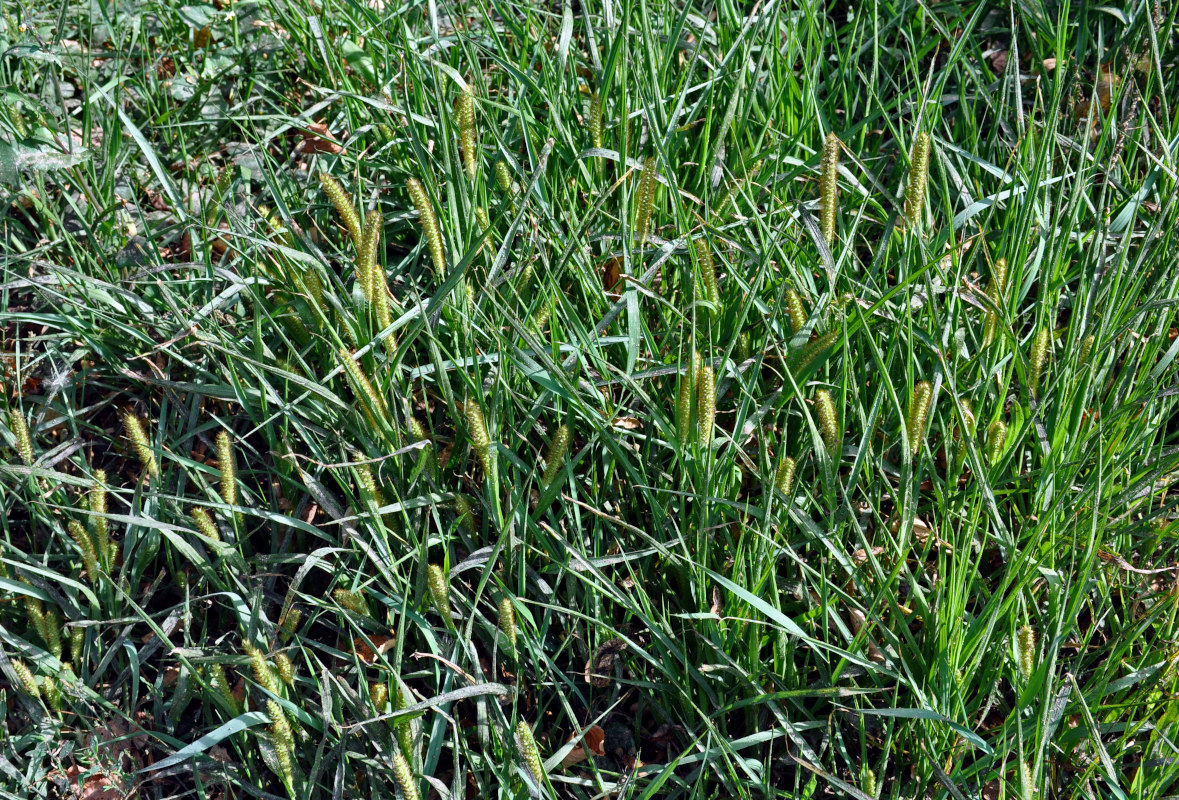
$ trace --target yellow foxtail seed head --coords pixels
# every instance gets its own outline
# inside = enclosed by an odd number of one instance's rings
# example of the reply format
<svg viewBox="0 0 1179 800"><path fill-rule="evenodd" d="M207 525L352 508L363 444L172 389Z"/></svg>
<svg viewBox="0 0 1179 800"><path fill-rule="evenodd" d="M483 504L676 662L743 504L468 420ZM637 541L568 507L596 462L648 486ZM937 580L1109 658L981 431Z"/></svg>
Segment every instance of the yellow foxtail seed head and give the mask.
<svg viewBox="0 0 1179 800"><path fill-rule="evenodd" d="M139 418L129 410L123 410L122 419L125 436L130 440L143 469L148 475L154 477L158 475L158 467L152 447Z"/></svg>
<svg viewBox="0 0 1179 800"><path fill-rule="evenodd" d="M428 566L427 581L430 595L435 608L444 619L450 619L450 608L449 583L441 567L435 563Z"/></svg>
<svg viewBox="0 0 1179 800"><path fill-rule="evenodd" d="M677 427L678 438L682 444L687 445L691 434L692 406L694 379L694 370L690 369L680 376L676 405Z"/></svg>
<svg viewBox="0 0 1179 800"><path fill-rule="evenodd" d="M797 372L801 372L808 367L819 357L835 344L839 337L838 331L831 331L807 343L794 357L792 367Z"/></svg>
<svg viewBox="0 0 1179 800"><path fill-rule="evenodd" d="M715 375L713 367L709 365L701 368L699 373L697 385L698 392L697 399L698 429L700 446L707 448L711 443L716 414L716 398Z"/></svg>
<svg viewBox="0 0 1179 800"><path fill-rule="evenodd" d="M25 693L35 700L39 700L42 696L37 682L32 672L24 662L19 660L13 659L11 662L12 669L17 676L21 686Z"/></svg>
<svg viewBox="0 0 1179 800"><path fill-rule="evenodd" d="M265 689L275 695L279 694L281 688L278 680L275 676L274 671L262 651L246 640L243 644L243 650L249 658L255 681Z"/></svg>
<svg viewBox="0 0 1179 800"><path fill-rule="evenodd" d="M63 698L57 682L52 676L45 676L42 680L42 692L49 707L54 711L61 711L63 704Z"/></svg>
<svg viewBox="0 0 1179 800"><path fill-rule="evenodd" d="M468 176L472 181L476 177L478 161L477 142L477 133L475 119L475 99L468 88L461 93L456 100L455 108L459 131L463 160Z"/></svg>
<svg viewBox="0 0 1179 800"><path fill-rule="evenodd" d="M223 430L217 434L216 442L220 472L220 494L226 504L232 506L237 504L237 492L235 460L231 441L227 431Z"/></svg>
<svg viewBox="0 0 1179 800"><path fill-rule="evenodd" d="M366 214L362 230L362 243L358 255L356 279L367 302L375 306L377 302L378 288L384 288L383 273L377 257L384 218L379 210L373 209Z"/></svg>
<svg viewBox="0 0 1179 800"><path fill-rule="evenodd" d="M636 197L636 220L634 230L635 239L640 246L646 241L649 232L654 203L656 184L656 160L654 156L648 156L641 171Z"/></svg>
<svg viewBox="0 0 1179 800"><path fill-rule="evenodd" d="M920 223L927 187L930 150L930 136L926 131L917 134L911 150L909 175L905 195L905 209L908 220L911 225L916 226Z"/></svg>
<svg viewBox="0 0 1179 800"><path fill-rule="evenodd" d="M571 437L570 430L567 425L561 424L555 432L550 443L546 459L546 464L542 479L542 486L547 487L555 481L569 446Z"/></svg>
<svg viewBox="0 0 1179 800"><path fill-rule="evenodd" d="M274 663L275 670L281 681L289 686L293 687L295 679L295 672L293 663L288 655L284 652L279 652L275 654Z"/></svg>
<svg viewBox="0 0 1179 800"><path fill-rule="evenodd" d="M715 265L706 239L701 237L693 240L693 248L699 267L701 279L706 299L719 310L720 302Z"/></svg>
<svg viewBox="0 0 1179 800"><path fill-rule="evenodd" d="M838 168L841 142L834 133L829 133L825 140L821 159L820 196L821 228L828 246L834 242L836 230L836 216L838 197Z"/></svg>
<svg viewBox="0 0 1179 800"><path fill-rule="evenodd" d="M22 461L27 465L32 465L34 461L34 455L29 428L21 412L16 407L9 410L10 427L16 441L16 450Z"/></svg>
<svg viewBox="0 0 1179 800"><path fill-rule="evenodd" d="M357 252L361 250L362 240L362 229L359 215L355 207L351 196L335 178L325 173L320 173L319 177L321 185L349 233Z"/></svg>
<svg viewBox="0 0 1179 800"><path fill-rule="evenodd" d="M1019 765L1020 773L1021 789L1023 800L1035 800L1036 794L1036 788L1033 770L1026 760L1021 760Z"/></svg>
<svg viewBox="0 0 1179 800"><path fill-rule="evenodd" d="M359 364L355 361L347 350L341 348L338 354L345 371L346 378L351 387L353 392L361 401L362 410L373 429L379 429L380 425L378 418L387 419L388 413L383 399L377 392Z"/></svg>
<svg viewBox="0 0 1179 800"><path fill-rule="evenodd" d="M545 774L537 745L530 727L522 720L517 723L516 732L517 738L521 753L528 768L533 777L539 782L543 781Z"/></svg>
<svg viewBox="0 0 1179 800"><path fill-rule="evenodd" d="M1008 272L1008 264L1005 258L999 258L993 266L991 280L988 290L988 295L993 304L1002 307ZM992 343L997 337L999 316L996 310L988 309L985 316L983 345L986 346Z"/></svg>
<svg viewBox="0 0 1179 800"><path fill-rule="evenodd" d="M111 543L109 537L109 528L106 516L108 508L107 503L107 477L104 470L96 470L94 474L95 484L91 490L88 497L90 515L88 519L88 526L97 551L104 559L109 555Z"/></svg>
<svg viewBox="0 0 1179 800"><path fill-rule="evenodd" d="M1095 335L1089 334L1082 342L1078 363L1079 367L1087 365L1092 354L1096 340Z"/></svg>
<svg viewBox="0 0 1179 800"><path fill-rule="evenodd" d="M875 772L870 769L866 769L864 773L864 778L863 782L864 792L869 796L874 798L877 794L877 777Z"/></svg>
<svg viewBox="0 0 1179 800"><path fill-rule="evenodd" d="M500 601L499 608L498 625L508 644L508 649L514 653L516 649L517 641L517 629L516 618L514 608L509 598L505 597Z"/></svg>
<svg viewBox="0 0 1179 800"><path fill-rule="evenodd" d="M226 676L223 665L219 664L212 664L209 668L209 680L211 685L218 693L234 715L240 713L240 707Z"/></svg>
<svg viewBox="0 0 1179 800"><path fill-rule="evenodd" d="M808 315L800 295L796 290L791 288L786 291L786 295L787 313L791 322L792 332L796 335L802 331L808 319Z"/></svg>
<svg viewBox="0 0 1179 800"><path fill-rule="evenodd" d="M775 488L784 494L789 495L793 486L796 469L796 463L794 458L790 457L784 457L779 464L775 476Z"/></svg>
<svg viewBox="0 0 1179 800"><path fill-rule="evenodd" d="M277 750L280 746L290 751L294 745L294 735L288 719L280 704L272 699L266 702L267 714L271 721L270 731ZM283 765L286 772L290 774L287 765Z"/></svg>
<svg viewBox="0 0 1179 800"><path fill-rule="evenodd" d="M988 428L986 443L986 454L989 463L994 464L1004 453L1008 429L1007 423L1002 420L995 420Z"/></svg>
<svg viewBox="0 0 1179 800"><path fill-rule="evenodd" d="M832 396L828 390L821 389L816 393L815 404L819 426L828 454L835 460L839 457L842 441L842 432L840 428L838 416Z"/></svg>
<svg viewBox="0 0 1179 800"><path fill-rule="evenodd" d="M407 183L407 189L416 208L419 213L420 223L428 244L434 269L436 276L442 277L446 275L446 262L442 234L433 206L424 186L417 178L411 177Z"/></svg>
<svg viewBox="0 0 1179 800"><path fill-rule="evenodd" d="M1038 396L1040 384L1050 347L1051 333L1048 327L1044 326L1038 330L1034 339L1031 350L1028 381L1030 390L1033 396Z"/></svg>
<svg viewBox="0 0 1179 800"><path fill-rule="evenodd" d="M206 510L203 508L196 507L191 510L190 514L199 533L209 539L215 542L221 542L220 534L216 525Z"/></svg>
<svg viewBox="0 0 1179 800"><path fill-rule="evenodd" d="M92 541L81 524L76 521L69 521L67 525L67 531L81 552L84 568L90 583L96 584L99 577L99 569L97 553Z"/></svg>
<svg viewBox="0 0 1179 800"><path fill-rule="evenodd" d="M915 387L910 401L907 418L907 430L912 458L916 457L920 452L932 396L932 389L928 381L921 381Z"/></svg>
<svg viewBox="0 0 1179 800"><path fill-rule="evenodd" d="M478 529L478 525L473 506L468 498L462 494L457 494L454 499L454 509L459 523L468 534L473 535L477 533Z"/></svg>
<svg viewBox="0 0 1179 800"><path fill-rule="evenodd" d="M416 780L406 757L399 749L395 749L392 756L394 777L406 800L421 800Z"/></svg>
<svg viewBox="0 0 1179 800"><path fill-rule="evenodd" d="M278 624L280 632L280 638L285 641L291 638L298 629L301 620L302 614L301 610L294 606L288 606L282 614Z"/></svg>
<svg viewBox="0 0 1179 800"><path fill-rule="evenodd" d="M969 436L973 436L977 426L976 418L971 401L966 398L961 398L959 404L965 424L966 434Z"/></svg>
<svg viewBox="0 0 1179 800"><path fill-rule="evenodd" d="M468 400L465 405L465 410L472 446L483 467L485 476L490 478L494 473L496 460L482 410L476 401Z"/></svg>
<svg viewBox="0 0 1179 800"><path fill-rule="evenodd" d="M496 184L500 192L510 197L512 193L512 179L510 169L506 161L500 159L495 162L494 169Z"/></svg>
<svg viewBox="0 0 1179 800"><path fill-rule="evenodd" d="M85 665L84 653L85 639L85 629L80 627L71 627L69 630L70 654L71 661L79 665Z"/></svg>
<svg viewBox="0 0 1179 800"><path fill-rule="evenodd" d="M394 728L400 750L407 759L412 759L414 740L412 727L408 718L403 717L395 723ZM396 710L403 710L413 704L413 698L398 686L394 692L395 706Z"/></svg>
<svg viewBox="0 0 1179 800"><path fill-rule="evenodd" d="M63 619L54 609L49 609L44 613L43 632L42 638L46 643L48 651L61 661L63 655L62 635L63 627Z"/></svg>
<svg viewBox="0 0 1179 800"><path fill-rule="evenodd" d="M1016 642L1016 652L1019 671L1025 683L1030 679L1036 668L1037 654L1037 638L1035 630L1029 625L1023 625L1018 632Z"/></svg>
<svg viewBox="0 0 1179 800"><path fill-rule="evenodd" d="M369 693L372 704L375 710L379 713L383 713L388 700L388 689L387 684L380 682L373 682L369 684Z"/></svg>
<svg viewBox="0 0 1179 800"><path fill-rule="evenodd" d="M372 615L367 600L359 593L340 588L333 591L333 597L338 604L345 609L359 616L372 618Z"/></svg>
<svg viewBox="0 0 1179 800"><path fill-rule="evenodd" d="M601 98L598 92L594 91L590 98L589 109L589 126L593 147L598 148L603 148L603 132L602 103Z"/></svg>

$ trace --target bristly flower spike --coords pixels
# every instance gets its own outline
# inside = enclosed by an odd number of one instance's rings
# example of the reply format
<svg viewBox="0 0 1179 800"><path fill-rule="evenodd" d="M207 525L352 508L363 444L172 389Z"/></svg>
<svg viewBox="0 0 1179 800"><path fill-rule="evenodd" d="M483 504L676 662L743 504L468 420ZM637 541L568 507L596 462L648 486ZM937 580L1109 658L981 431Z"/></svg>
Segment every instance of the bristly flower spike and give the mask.
<svg viewBox="0 0 1179 800"><path fill-rule="evenodd" d="M1008 428L1007 423L1002 420L995 420L988 428L985 446L987 459L990 464L996 463L1002 455L1005 449Z"/></svg>
<svg viewBox="0 0 1179 800"><path fill-rule="evenodd" d="M791 288L786 291L785 297L787 308L787 312L791 325L793 334L797 335L802 331L808 318L808 315L800 295L795 289Z"/></svg>
<svg viewBox="0 0 1179 800"><path fill-rule="evenodd" d="M637 208L634 232L635 239L639 246L643 245L648 237L653 209L656 186L656 160L654 156L648 156L641 172L636 197L636 204Z"/></svg>
<svg viewBox="0 0 1179 800"><path fill-rule="evenodd" d="M383 224L383 216L379 210L373 209L366 214L362 231L362 242L358 255L356 274L356 279L367 302L375 306L381 270L378 264L377 256Z"/></svg>
<svg viewBox="0 0 1179 800"><path fill-rule="evenodd" d="M499 603L498 626L504 637L512 654L515 655L518 640L516 617L513 604L509 598L505 597Z"/></svg>
<svg viewBox="0 0 1179 800"><path fill-rule="evenodd" d="M994 306L1002 306L1008 273L1008 261L1004 258L999 258L993 266L991 280L988 290L988 295ZM987 346L995 340L998 330L998 314L996 310L988 309L985 316L983 346Z"/></svg>
<svg viewBox="0 0 1179 800"><path fill-rule="evenodd" d="M920 223L927 187L930 150L930 135L924 131L917 134L911 150L909 175L905 193L905 210L907 218L911 226L916 226Z"/></svg>
<svg viewBox="0 0 1179 800"><path fill-rule="evenodd" d="M702 236L693 239L693 250L696 256L706 300L719 312L720 308L720 300L715 265L706 239Z"/></svg>
<svg viewBox="0 0 1179 800"><path fill-rule="evenodd" d="M145 432L141 421L134 413L125 409L122 413L122 420L125 434L131 442L143 469L149 476L154 477L158 475L159 471L157 462L149 440Z"/></svg>
<svg viewBox="0 0 1179 800"><path fill-rule="evenodd" d="M237 502L237 492L235 460L231 441L227 431L221 429L216 438L220 475L220 494L225 503L230 506L235 506Z"/></svg>
<svg viewBox="0 0 1179 800"><path fill-rule="evenodd" d="M433 604L443 619L449 623L451 616L449 588L449 583L440 565L430 564L428 568L427 577L428 588Z"/></svg>
<svg viewBox="0 0 1179 800"><path fill-rule="evenodd" d="M435 273L440 278L446 275L446 267L445 254L441 230L432 204L424 186L416 177L411 177L407 183L407 188L411 198L419 214L421 225L428 244Z"/></svg>
<svg viewBox="0 0 1179 800"><path fill-rule="evenodd" d="M27 465L32 465L34 461L34 456L30 432L24 417L16 407L9 410L10 427L16 441L16 450L22 461Z"/></svg>
<svg viewBox="0 0 1179 800"><path fill-rule="evenodd" d="M910 401L906 424L910 447L911 456L915 458L920 452L932 396L932 386L926 381L921 381L915 387Z"/></svg>
<svg viewBox="0 0 1179 800"><path fill-rule="evenodd" d="M697 386L698 392L697 399L698 431L700 446L707 449L711 444L716 414L716 398L715 373L712 365L705 365L699 371Z"/></svg>
<svg viewBox="0 0 1179 800"><path fill-rule="evenodd" d="M478 163L477 156L477 134L475 118L475 99L469 87L462 91L456 99L455 112L459 130L463 161L468 177L473 181L476 176Z"/></svg>
<svg viewBox="0 0 1179 800"><path fill-rule="evenodd" d="M829 246L834 242L836 233L836 217L838 197L838 168L841 142L833 132L827 135L822 152L820 182L820 200L821 226L824 237Z"/></svg>
<svg viewBox="0 0 1179 800"><path fill-rule="evenodd" d="M788 496L793 486L796 469L796 462L794 458L787 456L782 459L777 468L775 476L775 488L783 494Z"/></svg>
<svg viewBox="0 0 1179 800"><path fill-rule="evenodd" d="M603 148L603 115L602 102L598 91L594 91L590 98L589 111L589 127L591 135L591 140L594 148Z"/></svg>
<svg viewBox="0 0 1179 800"><path fill-rule="evenodd" d="M829 456L833 459L839 458L843 438L835 405L832 396L828 390L822 388L816 392L815 405L820 431Z"/></svg>
<svg viewBox="0 0 1179 800"><path fill-rule="evenodd" d="M552 437L546 457L546 464L541 483L546 488L556 480L570 443L571 433L567 425L563 424L557 428Z"/></svg>
<svg viewBox="0 0 1179 800"><path fill-rule="evenodd" d="M1039 397L1039 388L1050 347L1051 332L1046 324L1037 331L1033 342L1030 355L1030 366L1028 379L1030 392L1034 396Z"/></svg>
<svg viewBox="0 0 1179 800"><path fill-rule="evenodd" d="M319 177L321 185L348 231L357 252L361 251L362 239L361 220L353 202L353 198L335 178L325 173L320 173Z"/></svg>

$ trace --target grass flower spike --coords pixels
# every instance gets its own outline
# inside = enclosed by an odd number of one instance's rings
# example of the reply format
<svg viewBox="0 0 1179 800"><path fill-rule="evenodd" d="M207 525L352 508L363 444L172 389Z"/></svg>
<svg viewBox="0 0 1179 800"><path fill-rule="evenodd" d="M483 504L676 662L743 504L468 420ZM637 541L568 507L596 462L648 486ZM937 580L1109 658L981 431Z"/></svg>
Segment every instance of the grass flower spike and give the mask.
<svg viewBox="0 0 1179 800"><path fill-rule="evenodd" d="M921 381L915 386L910 402L906 423L911 455L914 459L920 452L932 396L932 389L928 381Z"/></svg>
<svg viewBox="0 0 1179 800"><path fill-rule="evenodd" d="M524 721L519 721L516 727L516 734L521 753L525 763L535 780L542 783L545 775L537 745L531 729Z"/></svg>
<svg viewBox="0 0 1179 800"><path fill-rule="evenodd" d="M649 233L653 210L656 185L656 160L654 156L649 156L645 161L639 179L637 191L635 196L636 218L634 229L634 239L640 247L645 243Z"/></svg>
<svg viewBox="0 0 1179 800"><path fill-rule="evenodd" d="M828 390L821 389L816 393L815 404L818 424L828 455L833 459L838 459L842 443L842 432L840 428L838 415L832 396Z"/></svg>
<svg viewBox="0 0 1179 800"><path fill-rule="evenodd" d="M476 178L478 164L477 133L475 118L475 99L469 87L462 91L456 99L455 108L455 114L459 129L461 147L464 165L468 176L472 181Z"/></svg>
<svg viewBox="0 0 1179 800"><path fill-rule="evenodd" d="M836 218L838 198L838 168L841 143L838 137L832 132L827 135L822 150L820 184L820 205L821 227L825 240L829 246L834 242L836 233Z"/></svg>
<svg viewBox="0 0 1179 800"><path fill-rule="evenodd" d="M361 251L362 239L362 231L360 218L351 196L335 178L325 173L320 173L319 178L322 188L348 231L357 252Z"/></svg>
<svg viewBox="0 0 1179 800"><path fill-rule="evenodd" d="M24 417L16 407L9 410L10 427L16 441L16 450L22 461L27 465L32 465L34 461L34 456L30 432Z"/></svg>
<svg viewBox="0 0 1179 800"><path fill-rule="evenodd" d="M407 188L411 198L419 214L421 227L426 238L436 276L440 278L445 277L447 273L444 246L441 230L432 204L424 186L418 178L410 178L407 183Z"/></svg>
<svg viewBox="0 0 1179 800"><path fill-rule="evenodd" d="M508 646L508 650L514 654L517 646L517 626L514 606L509 598L505 597L499 602L498 617L498 626Z"/></svg>
<svg viewBox="0 0 1179 800"><path fill-rule="evenodd" d="M1040 384L1049 352L1051 340L1051 332L1047 326L1042 326L1037 331L1032 346L1029 361L1029 374L1028 378L1029 388L1032 395L1038 397Z"/></svg>
<svg viewBox="0 0 1179 800"><path fill-rule="evenodd" d="M571 438L570 430L567 425L561 424L553 435L546 457L546 464L541 483L543 487L547 487L555 481L569 446Z"/></svg>
<svg viewBox="0 0 1179 800"><path fill-rule="evenodd" d="M905 194L905 212L910 225L915 226L920 224L927 189L930 148L930 135L926 132L919 132L916 137L910 155L910 169Z"/></svg>
<svg viewBox="0 0 1179 800"><path fill-rule="evenodd" d="M158 476L159 470L152 447L139 418L129 410L123 410L122 419L125 436L130 440L136 455L143 469L150 477Z"/></svg>
<svg viewBox="0 0 1179 800"><path fill-rule="evenodd" d="M699 444L706 449L711 444L716 414L716 396L715 375L713 367L705 364L699 371L697 386L698 390L697 405Z"/></svg>
<svg viewBox="0 0 1179 800"><path fill-rule="evenodd" d="M784 457L779 463L775 473L775 488L785 495L789 495L793 486L796 469L796 463L794 458L790 457Z"/></svg>

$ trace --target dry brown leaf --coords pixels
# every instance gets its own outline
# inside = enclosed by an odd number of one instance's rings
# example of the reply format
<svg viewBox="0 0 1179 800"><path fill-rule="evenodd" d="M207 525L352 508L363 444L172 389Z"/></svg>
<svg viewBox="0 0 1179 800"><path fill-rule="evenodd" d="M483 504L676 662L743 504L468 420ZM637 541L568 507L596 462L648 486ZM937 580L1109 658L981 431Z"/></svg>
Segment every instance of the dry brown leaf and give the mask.
<svg viewBox="0 0 1179 800"><path fill-rule="evenodd" d="M371 639L376 648L375 653L362 638L357 638L354 642L354 650L359 659L365 664L370 666L376 663L377 658L377 654L383 654L393 647L395 641L393 637L387 636L372 636Z"/></svg>

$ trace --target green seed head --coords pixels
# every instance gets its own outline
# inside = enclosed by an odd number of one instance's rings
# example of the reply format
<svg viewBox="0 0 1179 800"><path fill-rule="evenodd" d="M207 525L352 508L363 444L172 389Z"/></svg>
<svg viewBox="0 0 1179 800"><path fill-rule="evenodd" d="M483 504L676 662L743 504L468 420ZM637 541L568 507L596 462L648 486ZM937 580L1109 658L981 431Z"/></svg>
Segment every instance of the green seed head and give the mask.
<svg viewBox="0 0 1179 800"><path fill-rule="evenodd" d="M871 797L876 797L878 789L877 782L878 784L876 773L870 769L865 769L863 785L865 794Z"/></svg>
<svg viewBox="0 0 1179 800"><path fill-rule="evenodd" d="M441 567L436 564L429 564L427 575L428 589L434 606L445 621L450 619L450 608L449 583Z"/></svg>
<svg viewBox="0 0 1179 800"><path fill-rule="evenodd" d="M715 374L712 366L703 366L699 372L697 386L698 390L697 401L698 424L699 442L702 447L707 448L711 443L716 414L716 397Z"/></svg>
<svg viewBox="0 0 1179 800"><path fill-rule="evenodd" d="M428 244L435 273L439 278L447 274L446 266L445 253L441 231L433 206L423 184L416 178L411 177L407 183L407 189L420 217L420 223Z"/></svg>
<svg viewBox="0 0 1179 800"><path fill-rule="evenodd" d="M90 514L87 520L92 539L99 554L104 556L109 554L111 543L109 537L109 529L106 517L107 511L107 477L104 470L96 470L94 475L95 483L89 494L88 502Z"/></svg>
<svg viewBox="0 0 1179 800"><path fill-rule="evenodd" d="M1082 342L1078 362L1078 366L1085 366L1088 364L1094 349L1096 339L1095 335L1089 334Z"/></svg>
<svg viewBox="0 0 1179 800"><path fill-rule="evenodd" d="M495 466L495 453L491 446L491 442L481 407L473 400L468 400L465 405L469 434L473 448L483 467L485 476L490 477L494 474Z"/></svg>
<svg viewBox="0 0 1179 800"><path fill-rule="evenodd" d="M687 446L691 432L693 388L696 369L689 368L680 378L676 404L677 434L680 442Z"/></svg>
<svg viewBox="0 0 1179 800"><path fill-rule="evenodd" d="M594 91L590 98L589 109L589 126L593 147L598 148L603 148L603 127L602 104L601 98L598 92Z"/></svg>
<svg viewBox="0 0 1179 800"><path fill-rule="evenodd" d="M832 132L827 135L822 152L820 183L820 200L821 226L825 240L829 246L834 242L836 230L836 215L838 199L838 168L841 143L838 137Z"/></svg>
<svg viewBox="0 0 1179 800"><path fill-rule="evenodd" d="M1008 273L1008 264L1005 258L999 258L993 266L991 281L988 290L988 296L995 306L1002 306ZM985 316L983 345L986 346L990 344L997 338L998 330L999 314L994 310L988 309Z"/></svg>
<svg viewBox="0 0 1179 800"><path fill-rule="evenodd" d="M1019 765L1022 796L1023 800L1035 800L1037 794L1034 775L1032 768L1025 760L1021 760Z"/></svg>
<svg viewBox="0 0 1179 800"><path fill-rule="evenodd" d="M499 608L498 625L508 645L508 650L514 654L516 650L517 640L517 626L514 608L510 599L505 597L500 601Z"/></svg>
<svg viewBox="0 0 1179 800"><path fill-rule="evenodd" d="M816 392L815 405L820 431L829 456L834 459L838 458L842 443L842 433L837 412L832 396L828 390L821 389Z"/></svg>
<svg viewBox="0 0 1179 800"><path fill-rule="evenodd" d="M463 159L466 171L471 180L475 179L478 165L477 134L475 118L475 102L474 97L469 88L460 93L456 100L455 107L455 115L458 126Z"/></svg>
<svg viewBox="0 0 1179 800"><path fill-rule="evenodd" d="M341 588L339 588L333 591L333 597L340 606L358 616L372 618L372 615L367 600L359 593Z"/></svg>
<svg viewBox="0 0 1179 800"><path fill-rule="evenodd" d="M414 734L409 719L404 717L394 724L395 733L400 751L409 760L413 760L414 746ZM413 699L404 689L397 687L394 692L395 706L396 710L403 710L413 704Z"/></svg>
<svg viewBox="0 0 1179 800"><path fill-rule="evenodd" d="M641 172L635 201L637 210L634 231L635 239L640 246L645 243L649 233L654 203L656 184L656 160L654 156L648 156Z"/></svg>
<svg viewBox="0 0 1179 800"><path fill-rule="evenodd" d="M787 289L785 297L787 306L787 313L791 322L792 332L796 335L802 331L808 319L807 313L801 297L797 291L792 289Z"/></svg>
<svg viewBox="0 0 1179 800"><path fill-rule="evenodd" d="M388 412L383 399L377 392L359 364L355 361L347 350L341 348L338 352L339 359L344 369L347 380L351 387L353 392L361 402L363 412L374 431L381 427L378 419L388 419Z"/></svg>
<svg viewBox="0 0 1179 800"><path fill-rule="evenodd" d="M542 486L547 487L555 481L569 446L571 438L570 430L567 425L561 424L554 433L546 457L546 464L542 479Z"/></svg>
<svg viewBox="0 0 1179 800"><path fill-rule="evenodd" d="M72 661L80 666L85 664L84 652L85 640L85 629L81 627L71 627L69 631L70 653L70 657Z"/></svg>
<svg viewBox="0 0 1179 800"><path fill-rule="evenodd" d="M494 168L495 178L496 184L500 192L509 197L513 194L512 185L512 178L510 169L506 161L501 159L496 161Z"/></svg>
<svg viewBox="0 0 1179 800"><path fill-rule="evenodd" d="M786 456L782 459L777 468L775 476L775 488L779 491L788 496L792 490L796 469L796 463L794 458Z"/></svg>
<svg viewBox="0 0 1179 800"><path fill-rule="evenodd" d="M221 497L227 505L233 506L237 504L237 492L235 460L231 441L227 431L223 430L218 433L216 440L220 473L220 489Z"/></svg>
<svg viewBox="0 0 1179 800"><path fill-rule="evenodd" d="M916 226L920 223L927 187L930 150L930 135L926 132L917 133L911 152L909 176L905 194L905 209L908 220L911 225Z"/></svg>
<svg viewBox="0 0 1179 800"><path fill-rule="evenodd" d="M41 696L40 688L32 672L25 663L14 658L11 662L12 669L19 679L20 686L26 694L35 700L39 700Z"/></svg>
<svg viewBox="0 0 1179 800"><path fill-rule="evenodd" d="M1036 669L1037 653L1037 638L1035 629L1028 625L1024 625L1019 629L1016 639L1016 650L1017 662L1020 674L1025 682L1029 680Z"/></svg>
<svg viewBox="0 0 1179 800"><path fill-rule="evenodd" d="M361 246L358 252L356 279L367 302L371 305L377 305L378 287L384 288L383 274L377 258L383 224L383 216L379 210L373 209L366 214L362 230Z"/></svg>
<svg viewBox="0 0 1179 800"><path fill-rule="evenodd" d="M240 713L240 707L226 676L223 665L219 664L213 664L209 666L208 676L211 686L215 689L232 713L236 715Z"/></svg>
<svg viewBox="0 0 1179 800"><path fill-rule="evenodd" d="M700 274L701 283L704 289L705 299L719 310L720 306L719 290L714 262L706 239L699 237L693 240L693 250L696 256Z"/></svg>
<svg viewBox="0 0 1179 800"><path fill-rule="evenodd" d="M1001 458L1005 449L1008 427L1006 423L1002 420L995 420L988 428L986 443L986 454L989 463L994 464Z"/></svg>
<svg viewBox="0 0 1179 800"><path fill-rule="evenodd" d="M535 739L529 726L522 720L516 725L516 734L519 747L525 763L535 780L543 782L545 775L543 765Z"/></svg>
<svg viewBox="0 0 1179 800"><path fill-rule="evenodd" d="M24 417L16 407L9 410L10 427L16 441L16 449L19 456L26 465L32 465L34 461L34 456L30 432Z"/></svg>
<svg viewBox="0 0 1179 800"><path fill-rule="evenodd" d="M122 419L125 436L130 440L143 469L151 477L157 476L159 471L153 450L139 418L128 410L123 410Z"/></svg>
<svg viewBox="0 0 1179 800"><path fill-rule="evenodd" d="M206 510L203 508L196 507L191 510L190 514L199 533L214 542L221 542L220 534L216 525Z"/></svg>
<svg viewBox="0 0 1179 800"><path fill-rule="evenodd" d="M795 372L801 373L836 343L840 334L834 330L809 342L799 351L793 360L792 367Z"/></svg>
<svg viewBox="0 0 1179 800"><path fill-rule="evenodd" d="M294 606L288 606L281 616L278 624L280 633L280 638L284 641L289 640L295 633L298 629L301 621L302 613L300 609Z"/></svg>
<svg viewBox="0 0 1179 800"><path fill-rule="evenodd" d="M478 531L478 525L473 506L468 498L462 494L457 494L454 499L454 509L459 523L466 532L471 535L475 535Z"/></svg>
<svg viewBox="0 0 1179 800"><path fill-rule="evenodd" d="M421 800L416 780L406 757L399 749L395 749L392 756L394 777L406 800Z"/></svg>
<svg viewBox="0 0 1179 800"><path fill-rule="evenodd" d="M295 679L295 672L293 663L288 655L284 652L277 652L274 658L274 667L275 671L282 682L293 688Z"/></svg>
<svg viewBox="0 0 1179 800"><path fill-rule="evenodd" d="M383 713L388 701L388 688L386 684L382 682L373 682L369 684L369 692L371 701L374 708L378 713Z"/></svg>
<svg viewBox="0 0 1179 800"><path fill-rule="evenodd" d="M81 524L76 521L69 521L67 525L67 531L81 552L84 568L91 584L97 584L100 575L97 552L93 542Z"/></svg>
<svg viewBox="0 0 1179 800"><path fill-rule="evenodd" d="M907 418L907 431L912 457L915 458L920 452L932 396L932 387L927 381L921 381L915 387L910 401Z"/></svg>
<svg viewBox="0 0 1179 800"><path fill-rule="evenodd" d="M361 221L351 196L335 178L325 173L320 173L319 177L322 188L348 231L358 253L361 249L362 237Z"/></svg>
<svg viewBox="0 0 1179 800"><path fill-rule="evenodd" d="M273 669L267 660L263 651L247 641L243 641L243 650L249 658L255 681L265 689L275 695L279 694L281 687Z"/></svg>
<svg viewBox="0 0 1179 800"><path fill-rule="evenodd" d="M1029 370L1029 388L1033 396L1039 396L1039 388L1050 347L1051 333L1047 326L1043 326L1037 332L1031 348Z"/></svg>

